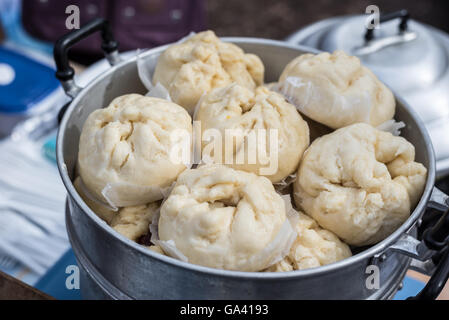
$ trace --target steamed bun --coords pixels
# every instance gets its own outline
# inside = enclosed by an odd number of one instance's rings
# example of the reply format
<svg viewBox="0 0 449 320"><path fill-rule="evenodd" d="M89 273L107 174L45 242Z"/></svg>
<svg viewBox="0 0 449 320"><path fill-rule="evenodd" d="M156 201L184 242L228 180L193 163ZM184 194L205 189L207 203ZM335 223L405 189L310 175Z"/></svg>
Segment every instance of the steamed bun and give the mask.
<svg viewBox="0 0 449 320"><path fill-rule="evenodd" d="M195 120L201 122L203 156L205 152L211 156L216 163L223 163L236 169L254 173L265 176L273 182L277 182L285 178L296 170L303 153L309 143L309 129L307 124L302 118L294 106L290 104L280 95L264 87L260 87L253 91L237 84L232 84L225 87L215 89L201 99L196 115ZM217 154L215 148L208 149L207 145L217 146L213 141L206 139L205 132L211 129L218 130L222 141L217 148L221 146L221 151ZM226 134L231 131L235 140L231 143L226 143ZM270 143L270 137L277 143L276 148ZM259 141L267 141L262 144L256 142L256 136Z"/></svg>
<svg viewBox="0 0 449 320"><path fill-rule="evenodd" d="M317 267L329 264L342 260L351 256L352 254L349 247L344 243L333 233L320 227L313 219L303 213L299 213L299 218L296 223L295 228L298 235L290 250L289 254L282 260L266 270L272 272L283 272Z"/></svg>
<svg viewBox="0 0 449 320"><path fill-rule="evenodd" d="M322 53L317 55L305 54L298 57L289 63L284 70L279 80L278 89L293 103L297 106L299 110L313 120L335 129L359 122L369 123L374 126L378 126L384 122L393 118L395 111L395 100L391 91L367 68L363 66L357 57L347 55L342 51L336 51L332 54Z"/></svg>
<svg viewBox="0 0 449 320"><path fill-rule="evenodd" d="M156 202L145 205L121 208L117 211L112 210L91 198L87 195L81 180L79 176L74 182L74 185L78 193L90 209L115 230L132 241L137 241L140 237L149 233L149 226L159 209L159 203Z"/></svg>
<svg viewBox="0 0 449 320"><path fill-rule="evenodd" d="M397 229L408 217L421 196L425 183L427 170L422 164L415 162L415 148L406 139L378 130L367 124L360 123L339 129L314 141L305 153L299 168L294 186L295 203L318 222L320 226L333 232L348 244L359 246L373 244L384 239Z"/></svg>
<svg viewBox="0 0 449 320"><path fill-rule="evenodd" d="M161 99L146 97L136 94L130 94L115 98L107 108L97 110L90 114L84 125L80 138L78 159L79 173L88 190L99 200L117 207L122 207L146 204L163 198L163 190L171 185L180 173L187 168L181 160L173 159L171 153L173 147L180 142L173 138L179 130L183 130L186 134L192 134L191 118L183 108L173 103Z"/></svg>
<svg viewBox="0 0 449 320"><path fill-rule="evenodd" d="M110 223L111 227L118 232L129 239L137 242L141 236L145 235L149 233L149 226L151 223L153 218L159 210L159 202L154 202L149 204L137 206L121 208L113 219Z"/></svg>
<svg viewBox="0 0 449 320"><path fill-rule="evenodd" d="M206 31L197 34L180 43L172 45L162 53L158 61L153 77L153 85L160 83L167 88L173 101L182 106L192 115L196 105L202 95L214 88L224 86L234 82L250 89L254 89L263 83L264 73L264 67L261 61L255 54L245 54L243 50L234 44L222 42L212 31Z"/></svg>
<svg viewBox="0 0 449 320"><path fill-rule="evenodd" d="M219 165L206 165L193 170L187 170L180 175L174 188L160 209L159 230L159 238L163 241L173 241L177 249L187 258L188 262L214 268L245 271L260 271L277 262L287 253L293 240L296 235L287 219L284 201L275 191L273 186L267 178Z"/></svg>

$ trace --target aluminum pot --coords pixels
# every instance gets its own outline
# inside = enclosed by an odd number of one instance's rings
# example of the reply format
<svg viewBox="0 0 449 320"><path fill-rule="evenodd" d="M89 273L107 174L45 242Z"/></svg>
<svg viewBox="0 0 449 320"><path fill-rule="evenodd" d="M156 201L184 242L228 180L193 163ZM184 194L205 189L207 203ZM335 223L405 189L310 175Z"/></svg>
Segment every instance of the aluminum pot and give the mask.
<svg viewBox="0 0 449 320"><path fill-rule="evenodd" d="M427 233L428 241L419 241L414 237L420 220L429 204L440 209L447 209L447 196L434 188L435 172L435 160L431 142L422 122L405 102L397 97L396 119L403 121L408 125L402 131L404 137L416 146L416 159L428 168L428 176L422 197L408 220L397 230L385 240L342 261L318 268L281 273L238 272L214 269L187 263L155 253L117 233L103 221L84 203L72 184L76 168L79 138L83 124L90 113L97 109L107 105L117 96L130 93L146 93L138 77L136 57L121 61L107 23L103 20L96 20L82 28L65 36L55 44L55 58L58 69L57 74L67 93L73 99L66 109L60 125L57 143L58 165L63 182L68 192L66 216L68 234L81 271L81 290L84 298L133 299L384 299L391 298L399 288L407 270L412 267L431 272L435 271L435 266L429 258L435 253L439 253L440 262L433 279L421 294L421 298L434 297L442 288L449 272L447 254L436 252L444 247L448 229L441 228L444 221ZM104 51L112 67L82 89L75 85L73 78L74 74L67 61L67 52L70 46L92 33L102 30ZM236 43L247 52L257 54L266 66L266 82L275 81L287 63L300 54L317 51L309 48L271 40L251 38L225 38L222 40ZM167 47L163 46L147 51L142 56L155 64L158 57ZM372 282L373 276L380 280Z"/></svg>

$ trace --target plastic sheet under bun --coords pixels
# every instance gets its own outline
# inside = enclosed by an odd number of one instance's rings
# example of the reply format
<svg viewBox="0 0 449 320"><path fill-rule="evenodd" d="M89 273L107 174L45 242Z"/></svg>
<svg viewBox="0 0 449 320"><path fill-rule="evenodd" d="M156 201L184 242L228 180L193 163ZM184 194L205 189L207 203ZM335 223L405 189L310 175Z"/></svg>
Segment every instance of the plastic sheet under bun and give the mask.
<svg viewBox="0 0 449 320"><path fill-rule="evenodd" d="M115 183L107 183L103 189L101 193L109 206L116 210L120 207L127 207L142 204L142 199L141 195L145 194L146 196L143 202L148 203L163 199L164 197L170 189L170 187L142 186L124 182L117 182Z"/></svg>
<svg viewBox="0 0 449 320"><path fill-rule="evenodd" d="M289 253L290 249L296 238L297 234L294 228L292 221L296 221L295 216L289 216L284 222L277 234L275 238L270 242L267 245L262 251L255 255L251 256L248 262L248 265L252 265L254 270L259 269L262 263L267 266L273 265L284 259L285 256Z"/></svg>
<svg viewBox="0 0 449 320"><path fill-rule="evenodd" d="M164 86L159 83L158 83L153 87L152 87L146 95L148 97L153 97L163 99L171 102L172 101L168 91Z"/></svg>
<svg viewBox="0 0 449 320"><path fill-rule="evenodd" d="M149 92L153 87L152 80L152 75L154 71L154 65L152 68L151 65L153 65L153 61L148 58L143 58L141 55L140 49L137 54L136 61L138 73L138 75L142 83L146 88Z"/></svg>
<svg viewBox="0 0 449 320"><path fill-rule="evenodd" d="M137 56L137 64L138 74L140 79L142 83L148 91L148 92L145 96L149 97L153 97L163 99L168 101L172 101L170 95L168 91L162 84L158 83L153 85L151 81L153 70L146 64L150 64L146 60L140 57L140 53Z"/></svg>
<svg viewBox="0 0 449 320"><path fill-rule="evenodd" d="M150 92L148 92L147 96L160 98L172 101L169 94L168 90L163 85L159 83L153 84L152 79L156 63L154 56L147 57L143 57L143 55L147 50L143 51L139 49L137 52L136 62L138 71L138 75L142 83L146 88ZM175 43L179 44L185 42L196 34L195 32L192 32Z"/></svg>
<svg viewBox="0 0 449 320"><path fill-rule="evenodd" d="M391 133L392 134L395 136L400 136L401 132L401 129L405 127L406 126L404 122L400 121L401 122L398 122L393 119L392 119L383 123L376 127L379 130Z"/></svg>
<svg viewBox="0 0 449 320"><path fill-rule="evenodd" d="M156 218L158 217L158 212L160 207L158 202L155 202L144 205L117 208L115 212L108 206L96 199L91 195L87 196L86 191L88 191L83 184L81 178L77 177L74 182L74 186L81 197L91 210L96 214L115 230L132 241L137 241L142 236L148 233L150 223Z"/></svg>
<svg viewBox="0 0 449 320"><path fill-rule="evenodd" d="M291 174L282 180L276 183L273 183L273 184L275 188L278 192L283 194L294 182L296 179L297 173L296 175L296 171L294 174Z"/></svg>
<svg viewBox="0 0 449 320"><path fill-rule="evenodd" d="M73 183L76 190L80 196L89 208L103 220L109 225L114 217L118 212L118 208L114 208L103 202L95 198L89 191L82 181L81 177L77 177Z"/></svg>
<svg viewBox="0 0 449 320"><path fill-rule="evenodd" d="M181 261L188 262L188 258L179 250L176 247L176 243L172 240L164 241L160 240L156 240L155 244L161 247L165 254Z"/></svg>

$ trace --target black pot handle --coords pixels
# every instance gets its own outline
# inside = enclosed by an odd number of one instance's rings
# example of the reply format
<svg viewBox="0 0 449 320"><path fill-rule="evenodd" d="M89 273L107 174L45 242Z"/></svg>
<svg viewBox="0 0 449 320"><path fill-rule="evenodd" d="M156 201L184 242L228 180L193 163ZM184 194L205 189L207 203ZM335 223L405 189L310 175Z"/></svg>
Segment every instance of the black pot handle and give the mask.
<svg viewBox="0 0 449 320"><path fill-rule="evenodd" d="M436 299L444 287L449 277L449 210L447 210L434 226L425 231L423 235L423 240L426 246L430 249L438 251L438 252L433 258L434 263L438 265L434 273L426 285L417 296L408 298L411 300L432 300Z"/></svg>
<svg viewBox="0 0 449 320"><path fill-rule="evenodd" d="M80 41L97 32L101 32L102 42L101 47L104 52L107 59L112 66L121 61L118 52L118 42L114 40L114 39L110 25L108 21L102 18L98 18L77 29L65 35L61 38L57 40L54 46L54 58L56 66L56 77L60 82L66 94L73 99L82 90L74 81L75 70L69 65L68 53L69 49ZM58 116L58 120L60 120L70 104L70 101L60 109Z"/></svg>
<svg viewBox="0 0 449 320"><path fill-rule="evenodd" d="M408 27L408 21L410 17L410 15L407 10L403 9L398 11L390 13L382 14L380 15L379 19L379 23L381 23L389 21L395 19L401 19L400 23L398 27L400 32L404 32L407 31ZM367 42L372 40L374 37L374 29L367 29L367 30L364 37Z"/></svg>
<svg viewBox="0 0 449 320"><path fill-rule="evenodd" d="M101 46L106 55L116 52L118 48L118 44L113 37L109 22L106 19L98 18L88 23L79 29L71 32L63 36L63 37L56 41L54 48L54 59L57 67L56 76L60 81L67 81L73 79L74 75L74 71L72 67L70 67L68 57L68 50L73 46L97 31L101 31L102 40L102 44Z"/></svg>
<svg viewBox="0 0 449 320"><path fill-rule="evenodd" d="M408 300L435 300L439 295L443 289L449 277L449 249L446 248L436 270L426 285L419 294L414 297L409 297Z"/></svg>

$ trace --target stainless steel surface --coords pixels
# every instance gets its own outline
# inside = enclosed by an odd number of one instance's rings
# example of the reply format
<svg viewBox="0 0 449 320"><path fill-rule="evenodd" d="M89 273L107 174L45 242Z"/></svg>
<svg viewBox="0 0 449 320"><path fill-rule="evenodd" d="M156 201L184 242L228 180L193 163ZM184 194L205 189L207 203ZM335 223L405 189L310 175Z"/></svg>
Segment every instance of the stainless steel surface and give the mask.
<svg viewBox="0 0 449 320"><path fill-rule="evenodd" d="M77 84L74 79L70 79L70 80L61 81L62 86L67 96L71 97L73 99L80 93L83 88L78 85ZM109 65L112 66L116 65L123 61L122 58L117 50L105 55L106 61L108 61Z"/></svg>
<svg viewBox="0 0 449 320"><path fill-rule="evenodd" d="M110 53L106 54L106 58L110 65L113 66L122 62L122 60L120 56L118 51L116 50Z"/></svg>
<svg viewBox="0 0 449 320"><path fill-rule="evenodd" d="M437 209L443 211L449 209L449 196L437 188L435 187L432 192L431 197L429 201L429 207Z"/></svg>
<svg viewBox="0 0 449 320"><path fill-rule="evenodd" d="M426 261L432 257L435 253L435 251L431 250L426 247L424 243L418 240L414 237L407 234L403 234L396 243L389 247L389 252L398 252L411 257L418 260L422 261Z"/></svg>
<svg viewBox="0 0 449 320"><path fill-rule="evenodd" d="M213 269L187 263L168 257L159 255L125 238L113 230L87 207L75 190L72 184L76 163L79 137L83 123L91 112L106 105L117 96L128 93L146 93L137 75L136 58L134 57L111 68L93 81L82 90L70 105L60 125L57 147L58 166L64 183L68 191L67 227L75 254L82 269L85 297L114 298L206 299L381 299L391 297L399 286L411 261L410 257L394 252L385 255L384 259L377 259L376 263L380 271L380 289L368 289L365 283L368 276L365 269L372 263L375 256L382 255L406 233L412 232L417 221L423 213L432 192L435 176L435 160L430 139L421 120L399 97L396 118L408 124L402 131L403 135L416 146L416 158L428 168L428 176L422 197L408 220L397 230L385 240L345 260L319 268L283 273L269 273L239 272ZM301 53L316 52L312 49L269 40L246 38L225 38L225 40L236 43L246 51L259 55L266 67L266 82L275 81L287 63ZM155 64L159 55L166 47L160 47L143 54Z"/></svg>
<svg viewBox="0 0 449 320"><path fill-rule="evenodd" d="M380 51L381 50L390 46L396 45L404 43L415 40L417 38L417 34L414 32L406 32L400 34L389 36L383 38L372 40L360 46L353 48L352 52L354 55L361 56L372 54Z"/></svg>
<svg viewBox="0 0 449 320"><path fill-rule="evenodd" d="M67 95L72 98L75 98L82 89L82 88L77 85L73 79L69 79L71 80L62 81L61 83L64 90L66 94Z"/></svg>
<svg viewBox="0 0 449 320"><path fill-rule="evenodd" d="M410 32L416 33L416 39L393 45L384 45L373 52L363 52L359 59L410 104L424 121L434 144L437 162L437 177L449 175L449 110L449 35L430 26L412 20L408 23ZM324 20L310 25L293 34L285 40L290 43L304 45L327 51L341 49L351 54L357 55L361 47L367 50L364 38L366 16L343 16ZM397 34L397 25L393 21L381 25L379 30L375 31L377 41L384 42Z"/></svg>

